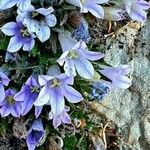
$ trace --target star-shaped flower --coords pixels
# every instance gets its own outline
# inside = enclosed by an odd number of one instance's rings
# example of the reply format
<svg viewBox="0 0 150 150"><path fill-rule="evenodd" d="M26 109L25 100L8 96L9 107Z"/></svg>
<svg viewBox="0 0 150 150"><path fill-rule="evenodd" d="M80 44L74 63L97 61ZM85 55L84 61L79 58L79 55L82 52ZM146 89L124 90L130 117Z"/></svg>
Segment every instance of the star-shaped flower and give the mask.
<svg viewBox="0 0 150 150"><path fill-rule="evenodd" d="M76 76L76 70L80 76L87 79L92 79L94 75L94 68L92 64L89 60L94 61L94 60L98 60L104 57L104 54L97 52L89 51L87 47L85 42L81 41L77 42L75 39L71 38L71 34L68 32L64 32L64 33L59 35L59 39L63 52L64 52L57 61L61 66L65 65L64 66L65 73L69 76Z"/></svg>
<svg viewBox="0 0 150 150"><path fill-rule="evenodd" d="M10 36L12 36L9 43L7 50L10 52L15 52L22 48L23 46L23 50L26 51L31 51L31 50L33 47L35 43L35 39L34 41L35 36L34 34L29 32L27 28L22 24L22 22L18 21L20 22L11 22L7 23L1 27L2 32L7 35Z"/></svg>
<svg viewBox="0 0 150 150"><path fill-rule="evenodd" d="M83 98L81 94L72 87L70 86L73 85L74 80L73 77L68 77L66 74L62 73L63 74L58 74L51 76L53 75L40 75L39 78L39 83L42 87L43 86L36 101L34 103L35 106L42 106L46 104L50 104L51 106L51 110L55 117L56 116L57 116L64 110L65 106L65 97L69 102L73 103L77 103L84 99Z"/></svg>
<svg viewBox="0 0 150 150"><path fill-rule="evenodd" d="M21 107L21 103L23 102L18 102L13 99L15 98L13 98L16 92L14 90L10 89L8 89L5 94L6 95L5 99L0 105L1 106L0 111L1 116L4 117L9 116L7 115L11 114L15 117L20 117Z"/></svg>

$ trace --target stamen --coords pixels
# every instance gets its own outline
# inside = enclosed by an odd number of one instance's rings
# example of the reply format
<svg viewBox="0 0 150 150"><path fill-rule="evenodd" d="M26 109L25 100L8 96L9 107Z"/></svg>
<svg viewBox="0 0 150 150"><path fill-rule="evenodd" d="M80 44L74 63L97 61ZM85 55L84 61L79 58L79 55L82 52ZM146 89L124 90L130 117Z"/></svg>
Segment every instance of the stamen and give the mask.
<svg viewBox="0 0 150 150"><path fill-rule="evenodd" d="M56 78L55 77L52 81L51 87L61 86L60 85L60 83L58 79Z"/></svg>
<svg viewBox="0 0 150 150"><path fill-rule="evenodd" d="M39 93L40 92L39 87L34 87L30 86L31 91L32 93L36 92Z"/></svg>
<svg viewBox="0 0 150 150"><path fill-rule="evenodd" d="M23 37L28 36L30 36L30 34L29 34L27 29L20 29L20 33L21 32Z"/></svg>
<svg viewBox="0 0 150 150"><path fill-rule="evenodd" d="M7 98L7 102L10 104L14 104L15 103L15 99L14 101L13 96L8 96Z"/></svg>

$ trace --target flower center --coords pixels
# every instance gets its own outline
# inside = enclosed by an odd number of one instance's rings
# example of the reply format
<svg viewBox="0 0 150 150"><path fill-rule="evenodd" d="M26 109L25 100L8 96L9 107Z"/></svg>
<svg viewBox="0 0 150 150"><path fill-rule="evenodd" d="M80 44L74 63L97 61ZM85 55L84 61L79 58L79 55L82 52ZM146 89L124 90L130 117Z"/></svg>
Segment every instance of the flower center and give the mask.
<svg viewBox="0 0 150 150"><path fill-rule="evenodd" d="M54 78L52 81L51 87L57 87L61 85L59 84L61 84L57 78Z"/></svg>
<svg viewBox="0 0 150 150"><path fill-rule="evenodd" d="M30 35L28 32L27 28L25 27L21 29L20 30L20 31L23 37L29 37Z"/></svg>
<svg viewBox="0 0 150 150"><path fill-rule="evenodd" d="M71 50L68 54L67 58L70 59L74 59L78 58L78 54L75 50Z"/></svg>
<svg viewBox="0 0 150 150"><path fill-rule="evenodd" d="M40 92L39 87L36 87L30 86L31 92L34 93L39 93Z"/></svg>
<svg viewBox="0 0 150 150"><path fill-rule="evenodd" d="M45 18L45 16L39 13L34 11L34 12L31 13L31 18L38 21L43 21Z"/></svg>
<svg viewBox="0 0 150 150"><path fill-rule="evenodd" d="M7 102L10 104L14 104L15 103L15 99L14 101L13 96L8 96L7 98Z"/></svg>

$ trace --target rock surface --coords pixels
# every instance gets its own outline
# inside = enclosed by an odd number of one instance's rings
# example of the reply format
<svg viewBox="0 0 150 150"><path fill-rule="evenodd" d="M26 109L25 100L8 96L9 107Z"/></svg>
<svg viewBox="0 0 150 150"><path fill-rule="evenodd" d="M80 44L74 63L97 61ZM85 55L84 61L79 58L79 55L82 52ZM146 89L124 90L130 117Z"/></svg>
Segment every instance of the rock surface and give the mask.
<svg viewBox="0 0 150 150"><path fill-rule="evenodd" d="M103 105L99 104L96 104L96 107L99 112L104 114L118 125L124 141L120 147L120 149L129 150L127 149L138 150L150 150L150 87L149 83L150 75L150 20L149 18L142 28L141 24L132 22L128 24L123 28L121 29L111 37L107 38L106 42L105 51L106 55L105 60L110 64L116 66L122 64L128 64L131 66L132 70L130 77L131 77L133 82L131 87L127 90L120 90L113 92L108 95L107 100L104 101ZM105 104L108 107L104 107Z"/></svg>

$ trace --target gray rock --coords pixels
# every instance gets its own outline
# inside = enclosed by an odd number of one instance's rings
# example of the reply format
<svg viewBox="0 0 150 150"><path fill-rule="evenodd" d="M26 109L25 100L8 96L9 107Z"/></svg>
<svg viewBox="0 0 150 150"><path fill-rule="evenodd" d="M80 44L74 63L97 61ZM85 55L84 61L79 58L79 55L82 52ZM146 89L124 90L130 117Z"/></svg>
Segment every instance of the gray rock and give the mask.
<svg viewBox="0 0 150 150"><path fill-rule="evenodd" d="M103 105L96 104L98 111L104 114L118 125L120 132L123 136L123 142L120 149L145 150L150 150L150 83L149 85L150 77L150 22L150 18L141 29L140 23L129 23L128 25L121 29L112 37L107 38L105 49L106 49L105 53L106 53L105 61L114 66L122 64L129 64L132 69L130 76L132 79L132 85L129 89L125 90L118 90L113 92L108 95L107 100L103 103L108 107L104 107ZM129 145L130 148L125 147L125 145Z"/></svg>

